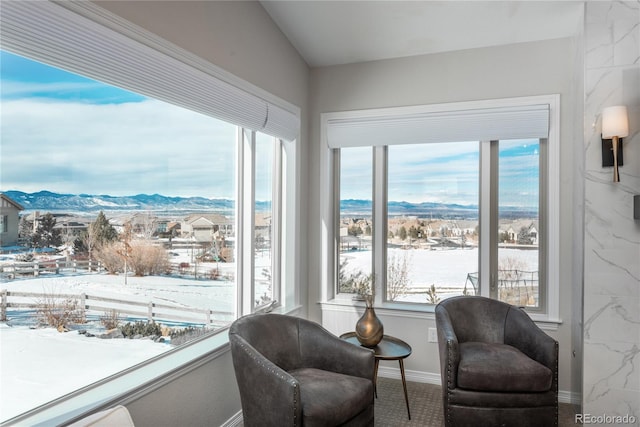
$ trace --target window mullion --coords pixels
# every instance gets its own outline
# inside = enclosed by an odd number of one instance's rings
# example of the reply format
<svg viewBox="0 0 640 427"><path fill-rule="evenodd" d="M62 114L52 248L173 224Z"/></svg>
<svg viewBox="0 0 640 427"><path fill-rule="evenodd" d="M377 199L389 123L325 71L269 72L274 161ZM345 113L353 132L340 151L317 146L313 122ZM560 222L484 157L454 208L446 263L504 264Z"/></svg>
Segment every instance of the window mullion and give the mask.
<svg viewBox="0 0 640 427"><path fill-rule="evenodd" d="M254 279L255 271L255 262L254 258L255 248L254 236L255 220L255 132L245 129L241 129L242 136L239 146L238 202L239 206L238 213L240 226L237 240L238 246L237 250L239 265L238 269L239 276L238 283L241 304L240 311L241 315L250 314L255 306L255 284Z"/></svg>
<svg viewBox="0 0 640 427"><path fill-rule="evenodd" d="M479 265L480 269L479 284L480 295L488 297L493 294L492 289L497 272L497 262L495 261L497 254L497 219L494 219L497 208L497 145L489 141L480 141L480 212L479 216L480 230L479 243L480 247L479 254Z"/></svg>
<svg viewBox="0 0 640 427"><path fill-rule="evenodd" d="M271 247L272 255L271 261L272 271L272 300L281 303L282 285L281 274L282 222L283 200L282 187L283 153L282 142L278 139L274 139L273 147L274 155L272 193Z"/></svg>
<svg viewBox="0 0 640 427"><path fill-rule="evenodd" d="M386 285L387 279L386 275L387 255L386 245L387 227L387 146L382 146L373 148L373 163L374 167L373 180L373 242L372 249L373 265L372 267L375 279L375 303L379 305L386 300Z"/></svg>
<svg viewBox="0 0 640 427"><path fill-rule="evenodd" d="M330 221L333 231L330 236L333 240L329 246L332 250L327 260L329 271L333 271L333 280L331 280L332 285L331 289L323 289L326 294L322 296L323 300L327 300L331 298L335 298L339 291L339 277L340 259L339 255L340 245L340 203L341 195L340 190L341 174L341 149L329 149L330 157L330 163L332 168L330 176L332 187L331 195L333 196L332 204L333 208Z"/></svg>

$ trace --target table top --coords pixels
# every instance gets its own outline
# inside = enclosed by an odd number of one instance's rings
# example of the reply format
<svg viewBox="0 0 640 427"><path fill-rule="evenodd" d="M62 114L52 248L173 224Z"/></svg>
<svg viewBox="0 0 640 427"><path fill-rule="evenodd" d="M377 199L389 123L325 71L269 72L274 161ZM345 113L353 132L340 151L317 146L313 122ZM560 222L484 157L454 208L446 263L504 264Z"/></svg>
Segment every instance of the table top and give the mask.
<svg viewBox="0 0 640 427"><path fill-rule="evenodd" d="M375 358L383 360L394 360L403 359L407 357L411 354L412 350L411 346L405 342L397 338L387 335L383 335L383 337L379 344L371 349L374 350ZM341 335L340 338L356 345L361 345L357 338L355 332L348 332Z"/></svg>

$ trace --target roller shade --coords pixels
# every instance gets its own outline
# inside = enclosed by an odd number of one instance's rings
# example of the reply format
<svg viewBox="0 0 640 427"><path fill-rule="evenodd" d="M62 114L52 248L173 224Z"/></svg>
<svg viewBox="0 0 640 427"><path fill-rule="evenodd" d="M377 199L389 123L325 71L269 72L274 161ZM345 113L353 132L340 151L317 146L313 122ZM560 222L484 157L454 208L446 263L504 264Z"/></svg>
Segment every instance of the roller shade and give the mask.
<svg viewBox="0 0 640 427"><path fill-rule="evenodd" d="M400 144L417 144L439 142L451 142L485 140L536 138L547 138L549 131L549 104L534 105L435 112L399 113L388 112L384 114L368 114L364 117L331 118L327 119L327 143L332 148L391 145Z"/></svg>
<svg viewBox="0 0 640 427"><path fill-rule="evenodd" d="M2 49L152 98L160 100L198 112L233 124L288 140L296 139L300 127L299 117L294 113L219 77L223 71L217 71L215 67L172 45L162 43L173 56L153 46L153 37L128 23L122 32L115 30L121 23L107 13L102 14L113 24L107 27L68 8L84 9L82 3L69 3L65 6L47 1L2 1L0 17ZM98 8L91 5L91 11ZM151 40L147 44L140 41Z"/></svg>

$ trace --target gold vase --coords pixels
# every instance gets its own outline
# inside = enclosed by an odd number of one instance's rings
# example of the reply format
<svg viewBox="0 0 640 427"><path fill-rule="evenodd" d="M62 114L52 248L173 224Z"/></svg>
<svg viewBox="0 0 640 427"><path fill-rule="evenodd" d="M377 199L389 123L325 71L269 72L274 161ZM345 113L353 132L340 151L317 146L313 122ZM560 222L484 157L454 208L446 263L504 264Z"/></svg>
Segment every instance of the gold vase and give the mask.
<svg viewBox="0 0 640 427"><path fill-rule="evenodd" d="M362 346L373 348L382 340L384 332L383 324L377 316L373 307L371 306L367 306L363 314L357 322L356 324L355 333L358 340Z"/></svg>

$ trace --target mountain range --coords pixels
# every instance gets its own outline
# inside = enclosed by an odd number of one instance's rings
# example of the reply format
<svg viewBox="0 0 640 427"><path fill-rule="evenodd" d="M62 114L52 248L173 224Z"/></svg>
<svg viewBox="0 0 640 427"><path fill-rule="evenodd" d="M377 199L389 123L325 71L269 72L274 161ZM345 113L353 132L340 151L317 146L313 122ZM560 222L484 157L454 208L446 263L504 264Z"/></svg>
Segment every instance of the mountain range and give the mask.
<svg viewBox="0 0 640 427"><path fill-rule="evenodd" d="M18 191L6 191L4 194L24 207L25 210L32 211L94 212L101 211L162 211L169 212L201 211L205 210L221 213L229 213L233 211L236 202L229 199L210 199L202 197L173 197L156 194L151 195L141 194L130 196L93 195L85 194L61 194L48 191L29 193ZM478 205L468 205L427 202L416 203L391 201L388 205L388 211L390 216L411 216L458 219L478 219ZM348 199L340 202L341 215L370 217L372 213L372 200ZM500 207L500 218L537 217L537 210L515 207ZM270 202L257 202L257 211L265 211L270 209Z"/></svg>
<svg viewBox="0 0 640 427"><path fill-rule="evenodd" d="M233 200L225 199L210 199L202 197L172 197L155 194L151 195L143 194L128 196L95 195L83 194L61 194L48 191L41 191L33 193L27 193L19 191L5 191L4 194L24 207L25 210L86 212L109 211L198 211L205 210L219 212L228 212L233 210L235 204ZM266 208L269 203L262 202Z"/></svg>

